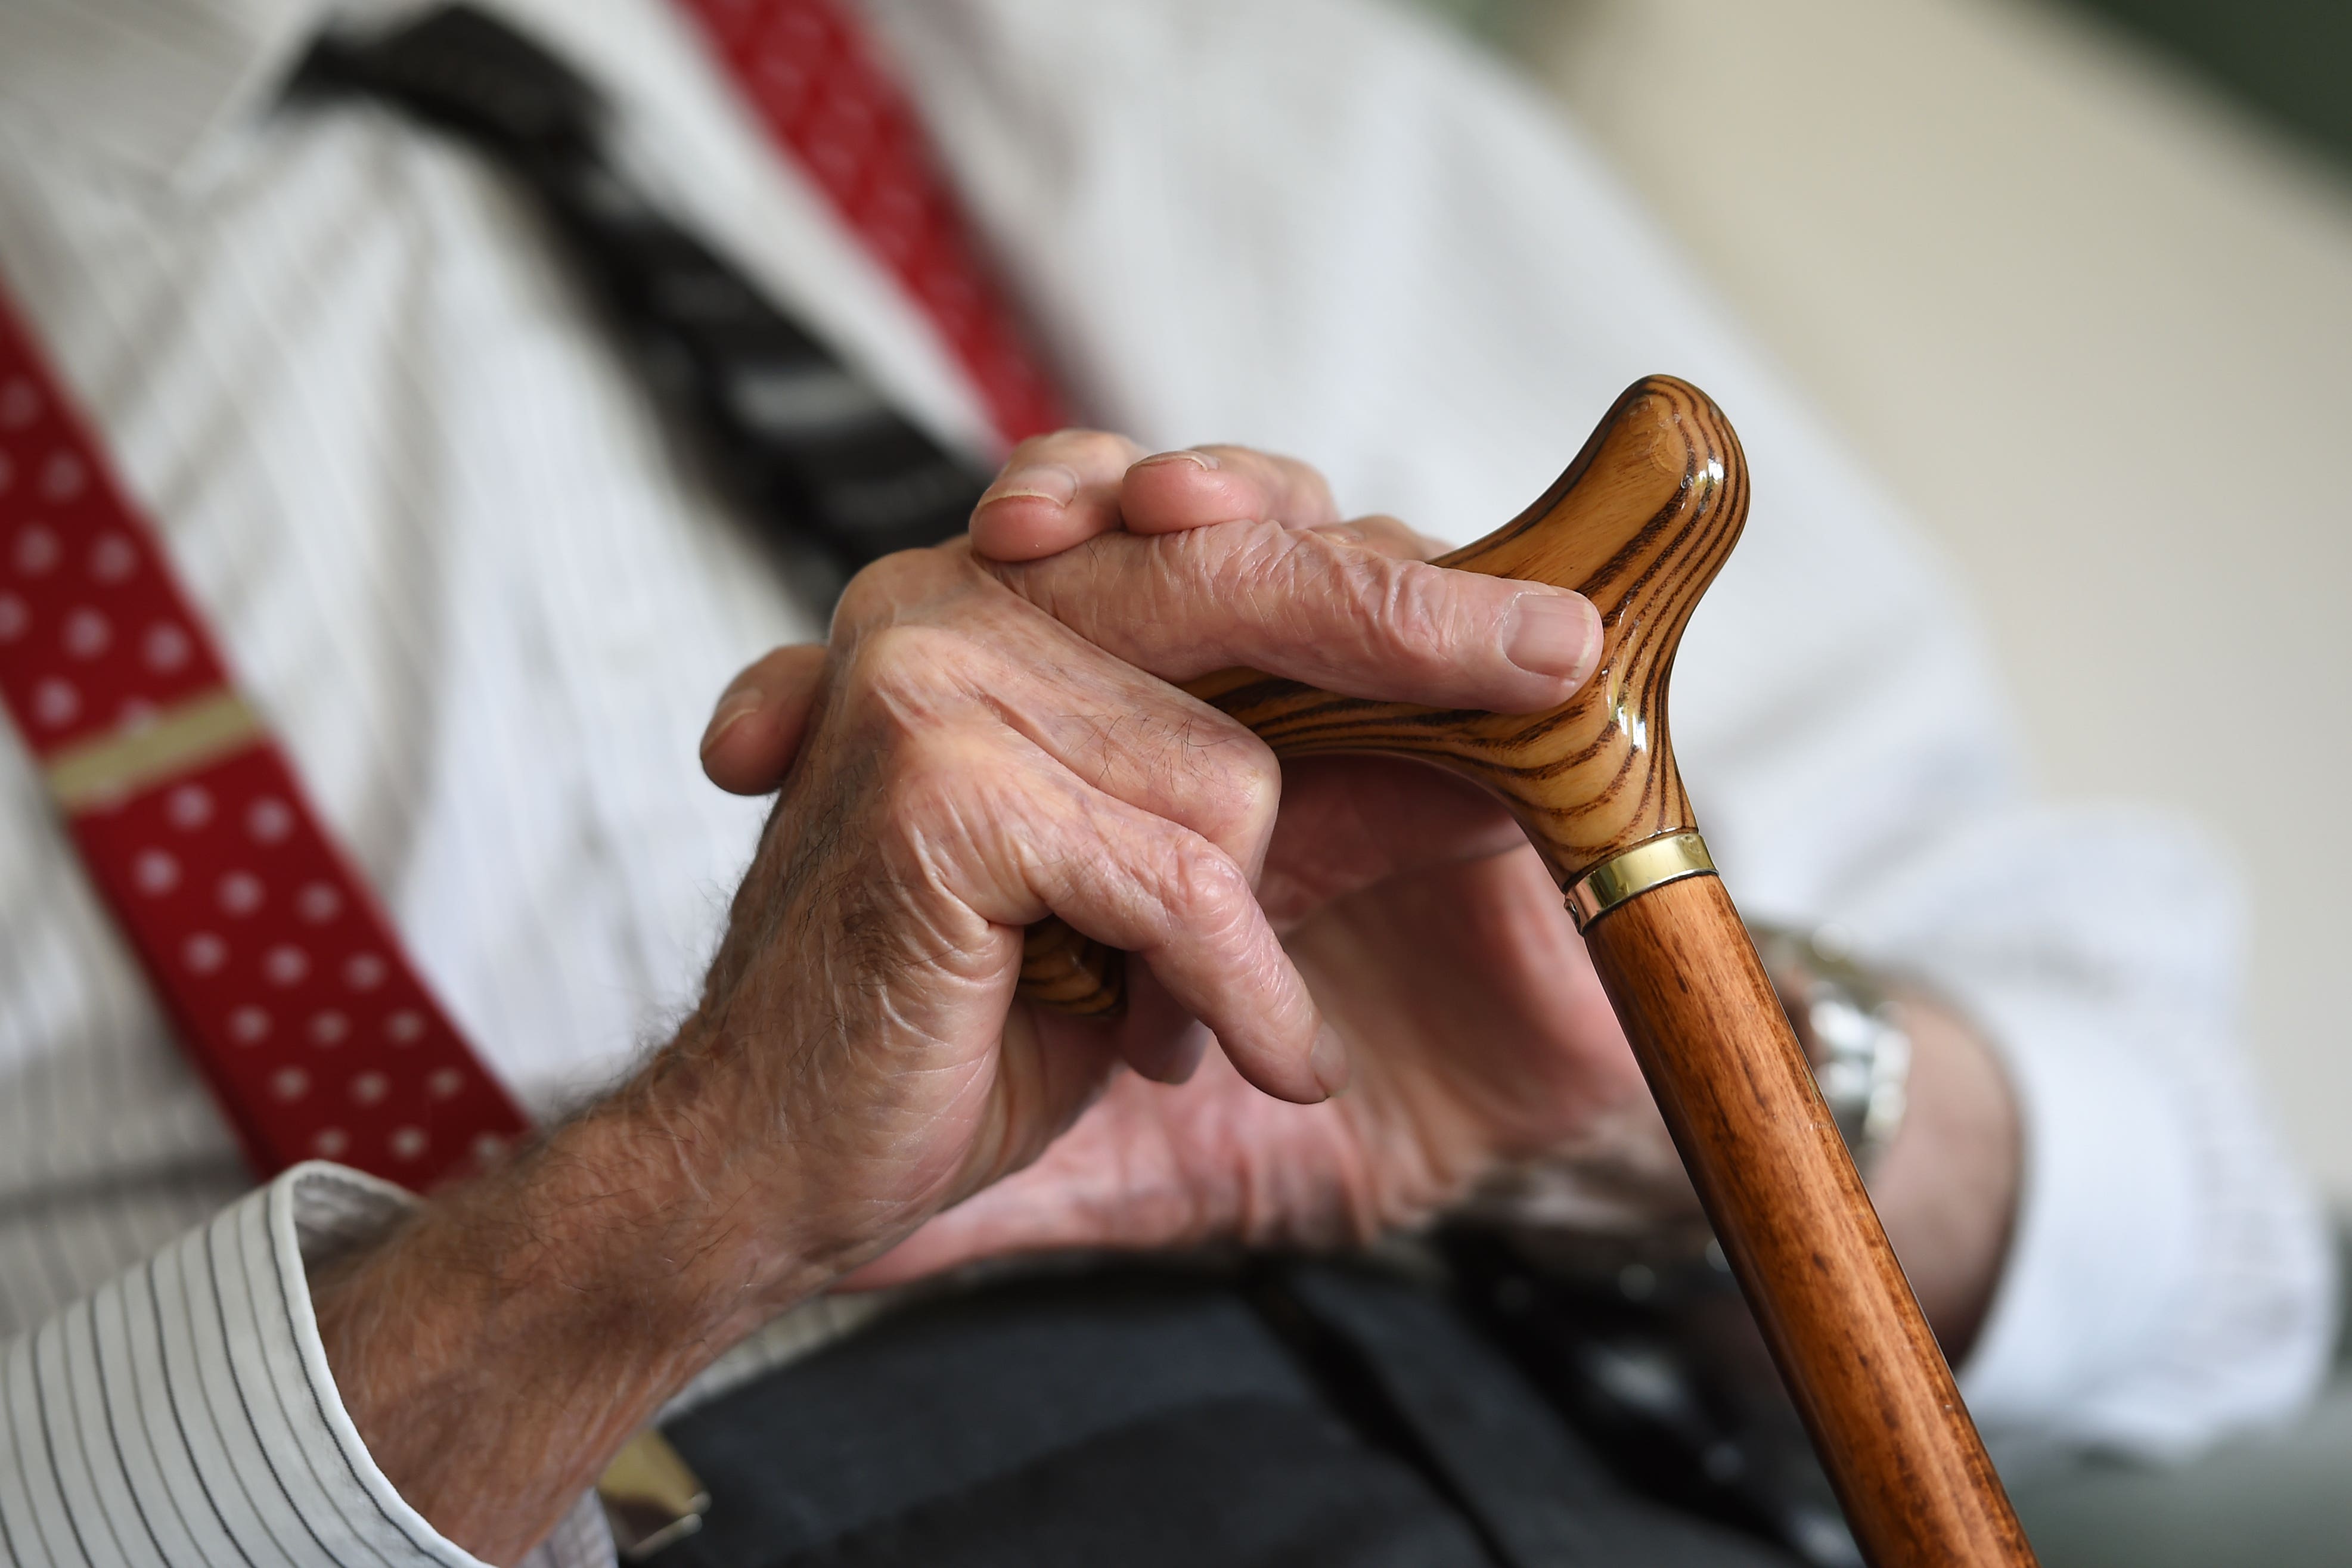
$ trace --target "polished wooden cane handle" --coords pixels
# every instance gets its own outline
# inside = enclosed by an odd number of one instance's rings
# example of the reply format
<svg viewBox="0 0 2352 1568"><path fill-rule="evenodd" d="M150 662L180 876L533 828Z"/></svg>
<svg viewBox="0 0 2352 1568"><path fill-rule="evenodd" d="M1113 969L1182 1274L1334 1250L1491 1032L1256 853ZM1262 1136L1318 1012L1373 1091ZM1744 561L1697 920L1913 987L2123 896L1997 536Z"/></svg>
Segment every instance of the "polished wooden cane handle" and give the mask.
<svg viewBox="0 0 2352 1568"><path fill-rule="evenodd" d="M1746 514L1746 473L1734 432L1705 393L1673 378L1652 377L1626 391L1549 490L1504 528L1438 559L1443 566L1578 590L1601 612L1605 644L1597 672L1564 706L1535 715L1504 715L1352 699L1244 669L1223 670L1187 684L1185 689L1244 722L1284 757L1338 752L1386 752L1440 761L1486 786L1507 801L1564 888L1630 845L1693 826L1689 806L1670 755L1664 697L1673 655L1688 616L1737 540ZM1020 993L1062 1011L1109 1015L1123 1003L1123 956L1049 919L1029 931Z"/></svg>
<svg viewBox="0 0 2352 1568"><path fill-rule="evenodd" d="M1598 673L1565 705L1532 716L1444 710L1343 697L1246 670L1218 672L1187 687L1261 734L1278 756L1375 751L1433 760L1478 781L1507 801L1569 896L1605 988L1869 1561L1880 1568L1936 1564L2032 1564L2032 1555L1736 910L1705 854L1671 752L1665 696L1675 652L1693 608L1736 544L1747 514L1748 473L1734 431L1706 395L1677 380L1654 376L1623 393L1556 484L1518 518L1442 564L1580 590L1601 612L1606 642ZM1119 1005L1123 957L1051 921L1030 932L1023 994L1064 1010L1108 1014Z"/></svg>

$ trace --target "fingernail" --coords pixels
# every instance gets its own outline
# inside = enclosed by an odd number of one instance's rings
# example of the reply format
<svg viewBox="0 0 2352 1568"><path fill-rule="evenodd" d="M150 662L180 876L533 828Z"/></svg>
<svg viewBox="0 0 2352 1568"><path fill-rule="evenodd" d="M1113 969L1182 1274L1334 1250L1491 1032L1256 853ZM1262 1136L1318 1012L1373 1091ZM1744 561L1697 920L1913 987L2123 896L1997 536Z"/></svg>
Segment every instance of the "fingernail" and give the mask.
<svg viewBox="0 0 2352 1568"><path fill-rule="evenodd" d="M1591 674L1598 660L1601 637L1600 616L1582 596L1566 592L1529 592L1519 595L1503 641L1507 658L1520 668L1545 676L1580 682Z"/></svg>
<svg viewBox="0 0 2352 1568"><path fill-rule="evenodd" d="M1158 454L1140 460L1132 466L1137 467L1161 465L1176 463L1189 463L1202 470L1214 470L1222 466L1213 455L1188 449Z"/></svg>
<svg viewBox="0 0 2352 1568"><path fill-rule="evenodd" d="M762 695L757 689L745 687L730 693L723 696L713 715L699 746L699 755L706 757L720 742L729 732L761 705Z"/></svg>
<svg viewBox="0 0 2352 1568"><path fill-rule="evenodd" d="M1076 471L1062 465L1040 465L1013 469L999 476L982 497L982 504L1010 498L1029 498L1044 500L1058 506L1066 506L1075 500L1081 484Z"/></svg>
<svg viewBox="0 0 2352 1568"><path fill-rule="evenodd" d="M1321 1026L1310 1052L1310 1067L1317 1080L1326 1092L1327 1098L1338 1096L1344 1091L1351 1078L1351 1070L1347 1051L1338 1034L1328 1022Z"/></svg>

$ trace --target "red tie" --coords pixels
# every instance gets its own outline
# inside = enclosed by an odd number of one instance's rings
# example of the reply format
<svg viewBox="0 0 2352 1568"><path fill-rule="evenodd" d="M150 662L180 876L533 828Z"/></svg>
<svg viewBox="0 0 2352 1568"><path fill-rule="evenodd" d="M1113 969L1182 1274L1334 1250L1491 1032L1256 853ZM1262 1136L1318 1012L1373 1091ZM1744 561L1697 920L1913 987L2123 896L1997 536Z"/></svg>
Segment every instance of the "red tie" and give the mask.
<svg viewBox="0 0 2352 1568"><path fill-rule="evenodd" d="M267 1176L307 1157L331 1157L421 1190L478 1167L528 1126L425 985L368 886L317 817L264 721L233 686L218 650L153 530L115 479L105 457L0 288L0 696L47 780L73 841L192 1058L206 1077L257 1171ZM780 145L802 160L849 224L930 317L971 378L1008 442L1061 423L1058 402L1001 306L929 162L911 114L843 11L827 0L678 0L701 23Z"/></svg>
<svg viewBox="0 0 2352 1568"><path fill-rule="evenodd" d="M928 314L978 389L1000 434L1011 444L1067 423L1053 386L1032 356L975 252L961 213L936 172L919 122L850 10L835 0L677 0L700 26L773 139L800 162L875 257Z"/></svg>
<svg viewBox="0 0 2352 1568"><path fill-rule="evenodd" d="M480 1065L417 975L365 883L320 824L279 748L230 684L216 647L143 517L131 505L22 325L0 299L0 694L45 776L88 870L258 1171L272 1172L307 1157L331 1157L422 1189L494 1154L527 1124L503 1088Z"/></svg>

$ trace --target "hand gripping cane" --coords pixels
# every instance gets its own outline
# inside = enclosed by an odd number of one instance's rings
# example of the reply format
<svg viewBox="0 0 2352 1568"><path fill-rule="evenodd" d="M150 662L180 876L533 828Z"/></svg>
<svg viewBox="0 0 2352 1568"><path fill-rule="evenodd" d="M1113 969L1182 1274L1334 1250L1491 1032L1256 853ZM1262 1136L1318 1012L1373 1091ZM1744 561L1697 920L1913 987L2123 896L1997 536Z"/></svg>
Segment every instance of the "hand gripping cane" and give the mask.
<svg viewBox="0 0 2352 1568"><path fill-rule="evenodd" d="M1767 977L1695 826L1668 740L1666 694L1674 654L1691 612L1740 536L1748 500L1745 462L1731 426L1706 394L1677 380L1655 376L1625 392L1549 492L1498 532L1441 559L1439 565L1577 589L1601 610L1605 644L1598 672L1567 704L1533 716L1443 710L1344 697L1247 670L1218 671L1186 688L1255 730L1280 757L1370 751L1431 759L1480 783L1507 801L1556 877L1713 1225L1811 1433L1866 1557L1879 1568L2033 1563L2033 1556ZM1121 1006L1124 957L1050 920L1029 932L1022 994L1068 1012L1108 1014Z"/></svg>

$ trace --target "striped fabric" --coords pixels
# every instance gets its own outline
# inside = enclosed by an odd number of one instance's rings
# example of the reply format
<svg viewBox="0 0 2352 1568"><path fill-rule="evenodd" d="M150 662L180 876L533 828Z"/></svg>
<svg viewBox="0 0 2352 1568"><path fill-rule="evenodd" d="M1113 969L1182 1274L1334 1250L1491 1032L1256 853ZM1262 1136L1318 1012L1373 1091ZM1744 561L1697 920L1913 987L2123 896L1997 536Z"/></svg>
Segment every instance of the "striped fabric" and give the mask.
<svg viewBox="0 0 2352 1568"><path fill-rule="evenodd" d="M1347 501L1456 538L1483 531L1538 494L1624 382L1668 368L1706 385L1737 419L1759 481L1748 539L1694 625L1676 676L1675 737L1715 852L1751 914L1843 924L1862 953L1929 975L1997 1037L2027 1111L2029 1182L2000 1298L1962 1381L1995 1440L2174 1452L2289 1407L2318 1375L2330 1316L2320 1228L2257 1107L2234 1032L2234 911L2178 892L2227 885L2191 838L2141 815L2050 807L2021 784L1983 650L1893 507L1776 382L1548 110L1494 70L1360 0L866 0L1003 275L1093 418L1156 445L1228 438L1313 455ZM702 781L695 745L714 693L758 652L820 630L686 468L514 196L469 156L366 110L266 113L268 78L318 21L311 0L0 0L0 267L331 824L367 872L435 991L536 1116L608 1083L688 1006L765 810ZM225 1128L170 1041L17 747L0 744L0 1511L16 1561L66 1565L464 1562L428 1533L412 1539L349 1432L300 1305L300 1254L383 1223L373 1188L313 1168L250 1197ZM990 452L985 408L950 350L837 221L830 197L784 167L669 0L506 0L501 7L614 91L647 180L941 438ZM781 1324L715 1379L805 1346L857 1311L822 1305ZM569 1565L607 1550L592 1519L551 1550ZM147 1531L181 1530L214 1555L173 1557Z"/></svg>
<svg viewBox="0 0 2352 1568"><path fill-rule="evenodd" d="M390 116L362 111L226 120L220 134L180 145L181 124L111 123L93 146L18 79L53 80L178 6L84 6L49 18L6 4L0 23L0 267L226 642L229 662L289 741L301 776L382 894L436 991L535 1113L545 1116L617 1073L688 1003L765 808L720 795L700 779L694 747L713 695L744 661L818 630L719 501L681 479L637 388L498 175ZM185 1458L107 1473L81 1457L106 1414L70 1396L98 1373L156 1407L208 1411L191 1438L225 1488L280 1499L162 1558L173 1564L468 1562L437 1536L352 1533L390 1492L354 1447L352 1471L299 1468L341 1403L280 1284L158 1298L108 1283L256 1246L278 1205L278 1263L300 1277L285 1226L341 1189L287 1178L240 1204L252 1181L49 812L36 770L11 740L0 745L0 1520L16 1562L66 1564L155 1562L119 1504L187 1469ZM601 26L543 12L522 18L631 92L680 108L648 119L649 160L708 172L699 217L789 298L820 298L835 340L901 403L979 455L992 446L984 414L919 310L869 277L859 244L731 112L695 36L660 6L622 6ZM803 1312L713 1372L713 1386L814 1342L856 1309ZM144 1315L130 1343L181 1344L189 1354L142 1364L79 1363L71 1347L103 1344L114 1300ZM159 53L174 83L247 93L247 57ZM602 1521L587 1503L561 1562L608 1559ZM137 83L92 89L90 102L138 99ZM235 1364L267 1374L226 1384L208 1370Z"/></svg>
<svg viewBox="0 0 2352 1568"><path fill-rule="evenodd" d="M10 0L0 7L0 60L17 62L6 83L10 102L54 123L72 124L89 143L148 167L166 167L246 110L314 26L318 7L307 0L185 0L165 5L82 4L80 0Z"/></svg>
<svg viewBox="0 0 2352 1568"><path fill-rule="evenodd" d="M339 1166L310 1165L246 1198L7 1347L0 1375L9 1443L26 1462L0 1469L0 1546L15 1563L124 1564L128 1568L192 1568L198 1564L471 1565L476 1560L442 1539L383 1479L337 1401L313 1323L303 1260L369 1235L409 1200L399 1190ZM586 1500L534 1557L543 1564L591 1563L610 1552L601 1517Z"/></svg>
<svg viewBox="0 0 2352 1568"><path fill-rule="evenodd" d="M0 700L45 776L93 887L102 894L190 1058L206 1075L255 1171L273 1174L311 1156L333 1158L425 1191L500 1156L527 1127L500 1084L483 1071L412 968L373 894L325 833L283 754L223 668L204 618L187 601L147 518L113 479L111 457L90 433L0 283L0 535L8 535L15 580L0 590Z"/></svg>

